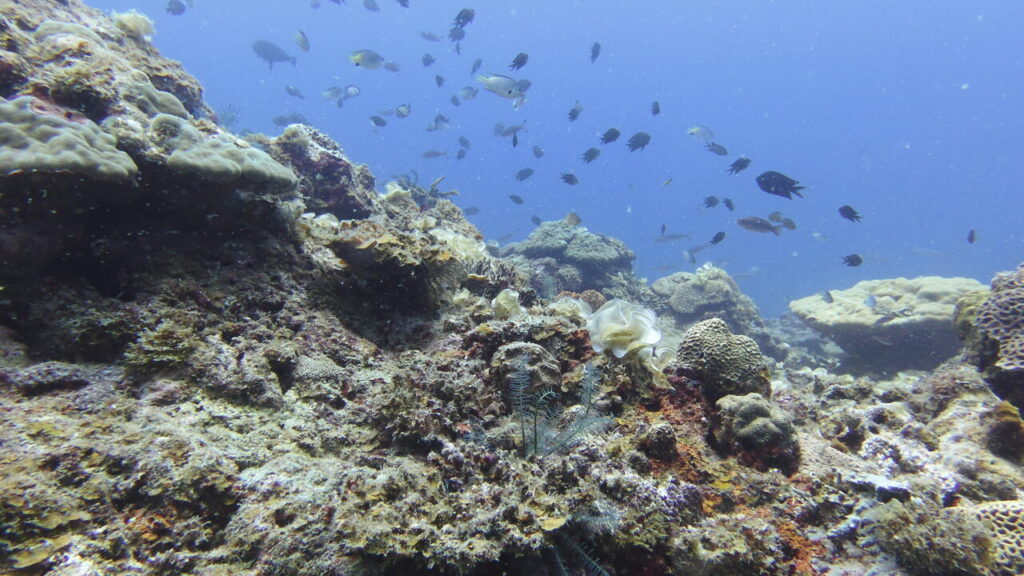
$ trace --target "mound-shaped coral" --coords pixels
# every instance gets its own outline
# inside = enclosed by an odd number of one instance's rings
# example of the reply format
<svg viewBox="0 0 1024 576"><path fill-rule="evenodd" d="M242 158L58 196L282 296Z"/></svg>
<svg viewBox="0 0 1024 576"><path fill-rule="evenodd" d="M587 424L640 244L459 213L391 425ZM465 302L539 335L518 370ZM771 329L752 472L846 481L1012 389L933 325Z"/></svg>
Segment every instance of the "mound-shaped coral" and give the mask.
<svg viewBox="0 0 1024 576"><path fill-rule="evenodd" d="M718 410L716 426L712 428L712 435L716 445L727 452L740 455L742 461L759 469L778 468L789 474L796 470L799 456L799 447L796 441L795 430L788 415L781 409L773 405L760 394L752 393L743 396L731 395L719 399L716 403Z"/></svg>
<svg viewBox="0 0 1024 576"><path fill-rule="evenodd" d="M635 256L622 242L614 238L596 234L579 225L575 219L569 218L541 223L524 241L509 245L505 251L505 255L518 255L538 264L533 267L535 271L533 282L541 294L550 297L561 291L581 292L588 289L605 290L615 284L614 277L621 274L631 274L631 264Z"/></svg>
<svg viewBox="0 0 1024 576"><path fill-rule="evenodd" d="M961 295L983 287L976 279L932 277L903 278L863 281L848 289L830 291L831 299L816 295L790 302L790 310L813 329L835 341L851 358L843 364L849 368L887 373L908 369L931 369L957 352L959 345L953 321L955 304Z"/></svg>
<svg viewBox="0 0 1024 576"><path fill-rule="evenodd" d="M70 173L103 181L125 181L138 171L131 157L116 148L116 139L103 132L95 123L81 115L77 115L29 96L23 96L10 101L0 101L0 173L9 174L17 172Z"/></svg>
<svg viewBox="0 0 1024 576"><path fill-rule="evenodd" d="M749 337L732 334L724 320L714 318L697 323L684 333L678 349L678 364L683 372L698 379L705 396L713 400L729 395L756 393L766 397L770 395L770 384L767 364L757 344Z"/></svg>
<svg viewBox="0 0 1024 576"><path fill-rule="evenodd" d="M977 351L978 364L996 393L1020 407L1024 406L1024 264L1017 271L999 274L993 279L991 293L977 308L975 324L981 337Z"/></svg>

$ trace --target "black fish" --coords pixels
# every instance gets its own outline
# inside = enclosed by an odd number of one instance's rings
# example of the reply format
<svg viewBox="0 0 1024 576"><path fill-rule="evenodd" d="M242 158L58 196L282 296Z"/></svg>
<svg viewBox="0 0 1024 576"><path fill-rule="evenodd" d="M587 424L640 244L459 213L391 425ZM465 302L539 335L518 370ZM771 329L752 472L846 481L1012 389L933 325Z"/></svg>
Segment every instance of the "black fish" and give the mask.
<svg viewBox="0 0 1024 576"><path fill-rule="evenodd" d="M458 12L453 22L453 27L460 29L464 28L474 20L475 16L475 12L473 9L465 8Z"/></svg>
<svg viewBox="0 0 1024 576"><path fill-rule="evenodd" d="M474 62L471 68L470 74L473 75L477 73L482 65L482 59L478 58Z"/></svg>
<svg viewBox="0 0 1024 576"><path fill-rule="evenodd" d="M386 126L387 123L385 119L379 116L374 115L370 117L371 124L377 127L381 127Z"/></svg>
<svg viewBox="0 0 1024 576"><path fill-rule="evenodd" d="M791 218L786 217L781 220L781 223L783 227L789 230L795 230L797 227L795 222Z"/></svg>
<svg viewBox="0 0 1024 576"><path fill-rule="evenodd" d="M724 146L713 142L706 143L706 149L714 154L721 156L725 156L729 154L727 150Z"/></svg>
<svg viewBox="0 0 1024 576"><path fill-rule="evenodd" d="M428 53L424 53L421 59L422 64L424 67L428 67L435 63L436 59L432 55Z"/></svg>
<svg viewBox="0 0 1024 576"><path fill-rule="evenodd" d="M661 225L660 234L662 236L664 236L666 232L667 226L664 224Z"/></svg>
<svg viewBox="0 0 1024 576"><path fill-rule="evenodd" d="M713 246L717 245L723 241L726 236L726 232L721 231L716 233L708 243Z"/></svg>
<svg viewBox="0 0 1024 576"><path fill-rule="evenodd" d="M747 168L751 164L752 160L746 157L740 157L731 164L727 171L729 174L733 175L737 174Z"/></svg>
<svg viewBox="0 0 1024 576"><path fill-rule="evenodd" d="M527 179L534 174L534 170L530 168L525 168L520 170L516 173L515 178L519 181L523 181Z"/></svg>
<svg viewBox="0 0 1024 576"><path fill-rule="evenodd" d="M510 70L515 71L519 70L527 64L529 56L525 53L519 53L513 60L509 67Z"/></svg>
<svg viewBox="0 0 1024 576"><path fill-rule="evenodd" d="M974 229L972 229L968 232L967 236L967 240L968 244L972 244L975 243L976 239L976 233Z"/></svg>
<svg viewBox="0 0 1024 576"><path fill-rule="evenodd" d="M180 0L169 0L169 1L166 7L166 12L172 15L180 15L184 13L186 8L185 3Z"/></svg>
<svg viewBox="0 0 1024 576"><path fill-rule="evenodd" d="M647 132L639 132L635 134L628 140L627 145L630 151L643 150L649 144L651 137Z"/></svg>
<svg viewBox="0 0 1024 576"><path fill-rule="evenodd" d="M514 133L512 137L512 146L513 148L517 147L519 142L518 139L518 133Z"/></svg>
<svg viewBox="0 0 1024 576"><path fill-rule="evenodd" d="M651 107L651 114L654 116L660 115L661 109L660 105L658 101L653 101Z"/></svg>
<svg viewBox="0 0 1024 576"><path fill-rule="evenodd" d="M703 201L703 206L706 208L712 208L716 207L719 203L719 199L715 196L706 196Z"/></svg>
<svg viewBox="0 0 1024 576"><path fill-rule="evenodd" d="M601 137L601 144L606 144L611 143L615 141L620 137L621 133L618 129L610 128L603 133Z"/></svg>
<svg viewBox="0 0 1024 576"><path fill-rule="evenodd" d="M275 62L289 62L295 65L297 60L291 56L280 47L272 42L265 40L259 40L252 45L253 50L259 58L268 62L271 71Z"/></svg>
<svg viewBox="0 0 1024 576"><path fill-rule="evenodd" d="M591 48L590 57L592 63L596 61L601 52L601 46L599 42L594 42Z"/></svg>
<svg viewBox="0 0 1024 576"><path fill-rule="evenodd" d="M723 205L730 211L734 211L734 205L732 200L728 198L723 198L722 201Z"/></svg>
<svg viewBox="0 0 1024 576"><path fill-rule="evenodd" d="M459 47L459 42L465 38L466 33L462 28L454 27L450 29L448 36L451 41L456 42L457 50Z"/></svg>
<svg viewBox="0 0 1024 576"><path fill-rule="evenodd" d="M437 86L437 87L441 87L444 85L445 81L444 77L440 75L435 75L435 82Z"/></svg>
<svg viewBox="0 0 1024 576"><path fill-rule="evenodd" d="M409 0L397 0L400 5L405 8L409 8Z"/></svg>
<svg viewBox="0 0 1024 576"><path fill-rule="evenodd" d="M524 203L524 199L520 196L515 194L510 194L509 197L513 203L520 205Z"/></svg>
<svg viewBox="0 0 1024 576"><path fill-rule="evenodd" d="M760 189L767 193L791 199L793 193L802 198L804 196L798 191L805 188L803 186L799 186L797 181L781 173L774 171L768 171L759 175L756 179L756 181Z"/></svg>
<svg viewBox="0 0 1024 576"><path fill-rule="evenodd" d="M472 147L470 140L464 136L459 136L458 139L458 143L464 148L468 149Z"/></svg>
<svg viewBox="0 0 1024 576"><path fill-rule="evenodd" d="M583 109L579 101L577 100L573 108L569 111L568 116L569 121L572 122L576 121Z"/></svg>
<svg viewBox="0 0 1024 576"><path fill-rule="evenodd" d="M532 217L531 215L531 221L534 225L538 225L538 226L543 222L541 218L537 215L533 215Z"/></svg>
<svg viewBox="0 0 1024 576"><path fill-rule="evenodd" d="M838 211L841 217L845 219L849 220L853 222L859 222L861 219L861 215L852 207L848 205L844 205L839 208Z"/></svg>
<svg viewBox="0 0 1024 576"><path fill-rule="evenodd" d="M821 295L822 299L825 303L830 304L834 303L834 298L830 291L826 290Z"/></svg>
<svg viewBox="0 0 1024 576"><path fill-rule="evenodd" d="M579 181L577 177L570 173L563 173L560 177L563 182L569 185L573 186L577 185Z"/></svg>
<svg viewBox="0 0 1024 576"><path fill-rule="evenodd" d="M461 160L465 158L467 154L467 153L466 149L462 148L460 148L456 154L456 158L457 160Z"/></svg>
<svg viewBox="0 0 1024 576"><path fill-rule="evenodd" d="M601 153L599 149L591 147L584 152L582 158L583 162L588 164L597 158Z"/></svg>
<svg viewBox="0 0 1024 576"><path fill-rule="evenodd" d="M843 264L850 267L855 267L859 266L863 263L863 259L860 255L856 254L851 254L843 257Z"/></svg>

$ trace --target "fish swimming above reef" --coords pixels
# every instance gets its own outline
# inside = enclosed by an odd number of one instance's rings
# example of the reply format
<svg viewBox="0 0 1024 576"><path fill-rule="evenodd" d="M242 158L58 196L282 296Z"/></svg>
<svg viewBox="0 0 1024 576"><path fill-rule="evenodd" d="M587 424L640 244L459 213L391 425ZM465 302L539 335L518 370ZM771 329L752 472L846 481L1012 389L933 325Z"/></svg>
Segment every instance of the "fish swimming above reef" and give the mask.
<svg viewBox="0 0 1024 576"><path fill-rule="evenodd" d="M447 151L437 150L432 149L426 151L422 153L422 158L427 159L447 158L448 156Z"/></svg>
<svg viewBox="0 0 1024 576"><path fill-rule="evenodd" d="M525 121L522 123L510 126L506 126L501 123L496 123L494 127L494 135L501 137L513 137L518 134L518 132L525 130Z"/></svg>
<svg viewBox="0 0 1024 576"><path fill-rule="evenodd" d="M524 67L528 62L529 56L525 53L518 53L514 58L512 62L509 66L509 70L516 71Z"/></svg>
<svg viewBox="0 0 1024 576"><path fill-rule="evenodd" d="M396 73L400 72L401 67L398 63L394 62L385 62L382 67L385 70L391 72Z"/></svg>
<svg viewBox="0 0 1024 576"><path fill-rule="evenodd" d="M380 12L380 8L376 0L363 0L363 4L364 8L372 12Z"/></svg>
<svg viewBox="0 0 1024 576"><path fill-rule="evenodd" d="M421 59L422 64L424 67L428 67L435 63L436 59L432 55L428 53L424 53Z"/></svg>
<svg viewBox="0 0 1024 576"><path fill-rule="evenodd" d="M606 144L614 142L618 140L621 134L619 130L615 128L610 128L603 133L600 140L601 144Z"/></svg>
<svg viewBox="0 0 1024 576"><path fill-rule="evenodd" d="M350 56L350 61L357 67L369 70L375 70L381 68L384 63L383 57L375 51L371 50L359 50L354 52Z"/></svg>
<svg viewBox="0 0 1024 576"><path fill-rule="evenodd" d="M859 222L862 218L860 214L852 207L848 205L844 205L839 208L838 211L841 217L850 221L855 222Z"/></svg>
<svg viewBox="0 0 1024 576"><path fill-rule="evenodd" d="M471 142L469 139L464 136L459 136L458 139L459 144L464 148L468 149L472 147Z"/></svg>
<svg viewBox="0 0 1024 576"><path fill-rule="evenodd" d="M723 146L714 142L708 142L706 145L706 149L714 154L720 156L724 156L728 155L728 150Z"/></svg>
<svg viewBox="0 0 1024 576"><path fill-rule="evenodd" d="M797 227L795 222L791 218L785 217L781 221L782 226L788 230L795 230Z"/></svg>
<svg viewBox="0 0 1024 576"><path fill-rule="evenodd" d="M252 45L252 49L260 59L267 61L271 70L273 69L273 65L278 62L289 62L295 66L297 60L273 42L265 40L258 40Z"/></svg>
<svg viewBox="0 0 1024 576"><path fill-rule="evenodd" d="M726 235L725 231L721 231L716 233L709 242L709 245L714 246L719 244L725 239Z"/></svg>
<svg viewBox="0 0 1024 576"><path fill-rule="evenodd" d="M375 127L382 127L388 125L385 119L379 116L374 115L370 117L371 124Z"/></svg>
<svg viewBox="0 0 1024 576"><path fill-rule="evenodd" d="M660 104L658 101L654 101L651 105L651 112L652 116L656 116L660 114L661 113L661 109Z"/></svg>
<svg viewBox="0 0 1024 576"><path fill-rule="evenodd" d="M397 0L398 4L404 8L409 8L409 0Z"/></svg>
<svg viewBox="0 0 1024 576"><path fill-rule="evenodd" d="M573 186L577 185L579 182L578 178L574 175L570 173L562 173L560 176L561 180L566 184Z"/></svg>
<svg viewBox="0 0 1024 576"><path fill-rule="evenodd" d="M722 202L725 207L730 211L734 211L735 207L733 201L729 198L722 198Z"/></svg>
<svg viewBox="0 0 1024 576"><path fill-rule="evenodd" d="M480 69L482 65L482 59L478 58L473 62L471 67L470 74L475 75Z"/></svg>
<svg viewBox="0 0 1024 576"><path fill-rule="evenodd" d="M690 135L706 142L711 142L714 138L714 133L708 128L704 126L698 125L690 128L687 132Z"/></svg>
<svg viewBox="0 0 1024 576"><path fill-rule="evenodd" d="M426 129L427 131L431 131L444 130L449 128L450 124L450 120L442 114L438 113L434 118L428 125Z"/></svg>
<svg viewBox="0 0 1024 576"><path fill-rule="evenodd" d="M443 87L443 86L445 82L445 78L441 75L435 75L435 83L438 88Z"/></svg>
<svg viewBox="0 0 1024 576"><path fill-rule="evenodd" d="M167 13L175 16L180 15L184 13L186 9L185 3L181 0L169 0L165 7Z"/></svg>
<svg viewBox="0 0 1024 576"><path fill-rule="evenodd" d="M294 43L304 52L309 52L310 48L310 44L308 38L305 33L300 29L293 37Z"/></svg>
<svg viewBox="0 0 1024 576"><path fill-rule="evenodd" d="M304 99L304 96L299 88L289 85L285 87L286 93L290 96L300 99Z"/></svg>
<svg viewBox="0 0 1024 576"><path fill-rule="evenodd" d="M851 254L843 257L842 260L843 264L850 267L858 267L863 263L863 259L860 255L856 254Z"/></svg>
<svg viewBox="0 0 1024 576"><path fill-rule="evenodd" d="M396 107L395 111L395 115L399 118L404 118L408 117L411 113L411 104L401 104Z"/></svg>
<svg viewBox="0 0 1024 576"><path fill-rule="evenodd" d="M515 176L516 180L521 181L525 181L533 175L534 170L530 168L523 168L517 172Z"/></svg>
<svg viewBox="0 0 1024 576"><path fill-rule="evenodd" d="M594 63L599 56L601 52L602 48L600 42L594 42L591 47L590 53L590 57L591 63Z"/></svg>
<svg viewBox="0 0 1024 576"><path fill-rule="evenodd" d="M720 201L718 197L714 196L708 196L703 199L703 204L702 202L703 207L708 208L712 208L717 207Z"/></svg>
<svg viewBox="0 0 1024 576"><path fill-rule="evenodd" d="M428 31L420 31L419 34L422 39L432 42L437 42L443 39L435 33Z"/></svg>
<svg viewBox="0 0 1024 576"><path fill-rule="evenodd" d="M582 161L588 164L595 160L596 158L600 156L601 152L599 149L593 147L588 149L583 153L582 157Z"/></svg>
<svg viewBox="0 0 1024 576"><path fill-rule="evenodd" d="M756 179L757 184L762 191L792 200L792 193L803 198L803 195L798 191L805 188L803 186L799 186L797 181L781 173L774 171L768 171L759 175Z"/></svg>
<svg viewBox="0 0 1024 576"><path fill-rule="evenodd" d="M455 28L462 29L469 24L472 23L475 17L475 12L473 9L465 8L458 12L453 21L453 25Z"/></svg>
<svg viewBox="0 0 1024 576"><path fill-rule="evenodd" d="M742 156L733 162L726 171L731 175L734 175L746 169L751 164L752 160L748 157Z"/></svg>
<svg viewBox="0 0 1024 576"><path fill-rule="evenodd" d="M647 132L638 132L628 139L627 146L630 151L643 150L649 144L651 137Z"/></svg>
<svg viewBox="0 0 1024 576"><path fill-rule="evenodd" d="M976 232L974 229L970 229L968 233L966 239L968 244L972 244L975 243L976 239Z"/></svg>
<svg viewBox="0 0 1024 576"><path fill-rule="evenodd" d="M579 117L583 109L578 99L572 109L568 113L568 118L570 122L575 122Z"/></svg>
<svg viewBox="0 0 1024 576"><path fill-rule="evenodd" d="M543 148L538 145L534 145L532 148L532 152L534 157L539 159L543 157L544 156L544 152Z"/></svg>
<svg viewBox="0 0 1024 576"><path fill-rule="evenodd" d="M479 92L478 88L467 86L460 90L458 94L457 94L462 100L466 101L471 100L475 98Z"/></svg>
<svg viewBox="0 0 1024 576"><path fill-rule="evenodd" d="M781 211L774 211L768 215L768 220L775 223L782 223L784 216Z"/></svg>
<svg viewBox="0 0 1024 576"><path fill-rule="evenodd" d="M462 148L460 148L456 154L456 160L461 160L465 158L467 154L467 153L466 149Z"/></svg>
<svg viewBox="0 0 1024 576"><path fill-rule="evenodd" d="M512 194L508 196L512 202L518 205L520 205L524 204L524 199L520 196L516 194Z"/></svg>
<svg viewBox="0 0 1024 576"><path fill-rule="evenodd" d="M746 230L759 233L771 233L777 236L779 235L780 226L776 226L767 220L759 217L752 217L739 218L736 222L738 225Z"/></svg>
<svg viewBox="0 0 1024 576"><path fill-rule="evenodd" d="M539 226L543 221L540 217L536 215L532 215L530 219L533 224L537 226Z"/></svg>
<svg viewBox="0 0 1024 576"><path fill-rule="evenodd" d="M486 90L501 97L513 100L513 107L517 109L525 102L525 94L531 84L529 80L519 80L506 76L498 74L491 74L487 75L477 75L477 81L481 83Z"/></svg>
<svg viewBox="0 0 1024 576"><path fill-rule="evenodd" d="M458 96L457 95L453 95L450 97L450 101L453 106L461 106L461 102Z"/></svg>

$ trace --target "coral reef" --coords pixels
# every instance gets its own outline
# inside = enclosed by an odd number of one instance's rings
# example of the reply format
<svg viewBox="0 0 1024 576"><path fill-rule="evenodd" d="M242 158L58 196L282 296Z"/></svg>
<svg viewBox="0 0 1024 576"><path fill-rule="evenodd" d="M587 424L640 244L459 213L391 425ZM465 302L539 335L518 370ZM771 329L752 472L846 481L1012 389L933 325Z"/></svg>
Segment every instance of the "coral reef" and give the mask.
<svg viewBox="0 0 1024 576"><path fill-rule="evenodd" d="M843 363L849 369L885 372L909 369L932 369L956 353L959 345L953 322L955 305L961 295L983 287L973 279L960 278L918 277L863 281L846 290L832 290L829 302L819 294L790 302L790 310L811 327L832 340L852 357Z"/></svg>
<svg viewBox="0 0 1024 576"><path fill-rule="evenodd" d="M718 318L724 321L734 333L745 335L755 340L768 355L782 359L787 353L769 334L754 302L741 292L734 280L725 271L710 264L704 264L693 273L679 272L657 280L651 285L658 301L655 311L673 317L677 327L685 328L703 320Z"/></svg>
<svg viewBox="0 0 1024 576"><path fill-rule="evenodd" d="M832 373L824 346L771 373L754 339L730 333L728 319L704 319L677 336L665 301L629 273L630 253L619 242L586 231L570 219L548 225L511 258L495 258L437 180L426 188L404 178L377 194L370 171L349 161L338 144L311 128L292 125L280 136L237 139L211 123L197 83L140 37L76 1L23 0L5 5L0 30L0 85L8 107L35 98L31 119L73 136L84 126L138 168L127 180L65 171L26 170L0 176L0 572L21 574L256 575L417 574L479 576L501 574L786 575L1020 572L1020 416L993 393L974 367L952 362L930 373L883 378Z"/></svg>
<svg viewBox="0 0 1024 576"><path fill-rule="evenodd" d="M524 241L508 245L502 252L504 256L519 256L530 262L534 272L531 284L545 297L552 297L562 291L581 292L585 290L607 291L615 285L615 277L619 275L632 275L631 266L635 256L620 240L592 233L569 217L564 220L541 222Z"/></svg>
<svg viewBox="0 0 1024 576"><path fill-rule="evenodd" d="M677 362L679 370L700 381L702 391L710 400L716 400L724 396L757 393L766 397L770 395L769 367L757 344L746 336L732 334L724 321L716 318L697 323L685 332L679 345Z"/></svg>
<svg viewBox="0 0 1024 576"><path fill-rule="evenodd" d="M787 474L795 473L798 464L799 448L795 436L795 430L788 416L781 409L772 405L760 394L752 393L742 396L728 395L715 402L718 409L716 426L711 429L715 445L728 452L743 455L743 459L759 469L778 468Z"/></svg>
<svg viewBox="0 0 1024 576"><path fill-rule="evenodd" d="M974 322L981 340L976 340L976 347L972 349L979 366L998 395L1014 403L1018 408L1024 407L1024 264L1018 270L997 275L992 281L991 292L985 300L977 306Z"/></svg>

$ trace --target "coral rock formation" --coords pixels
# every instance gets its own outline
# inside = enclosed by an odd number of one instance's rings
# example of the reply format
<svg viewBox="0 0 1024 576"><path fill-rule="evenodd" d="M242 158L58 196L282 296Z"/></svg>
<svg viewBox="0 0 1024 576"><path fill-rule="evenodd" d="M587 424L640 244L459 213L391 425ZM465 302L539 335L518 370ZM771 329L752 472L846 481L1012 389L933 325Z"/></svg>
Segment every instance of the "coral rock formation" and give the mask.
<svg viewBox="0 0 1024 576"><path fill-rule="evenodd" d="M843 365L849 368L888 373L900 370L934 368L957 352L959 345L953 322L955 305L961 295L983 287L976 280L964 278L918 277L863 281L848 289L831 291L831 302L817 295L790 302L790 310L811 327L832 340L852 357Z"/></svg>
<svg viewBox="0 0 1024 576"><path fill-rule="evenodd" d="M769 367L757 344L749 337L732 334L724 320L711 319L697 323L686 331L679 346L677 363L683 372L694 377L700 381L703 394L713 401L727 395L757 393L766 397L770 395Z"/></svg>

